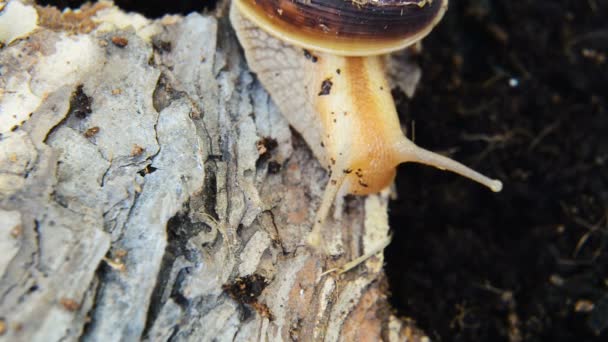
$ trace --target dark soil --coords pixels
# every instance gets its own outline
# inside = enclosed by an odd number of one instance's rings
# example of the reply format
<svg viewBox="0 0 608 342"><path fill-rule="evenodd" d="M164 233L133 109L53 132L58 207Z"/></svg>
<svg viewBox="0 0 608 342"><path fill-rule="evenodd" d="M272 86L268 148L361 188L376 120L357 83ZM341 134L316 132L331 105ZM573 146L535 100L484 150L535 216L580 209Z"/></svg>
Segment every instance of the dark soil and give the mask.
<svg viewBox="0 0 608 342"><path fill-rule="evenodd" d="M392 300L399 313L415 320L434 340L453 341L580 341L605 340L608 336L608 158L608 20L608 1L453 0L445 20L424 42L424 50L418 58L423 70L421 84L412 102L398 93L403 124L410 129L415 121L415 140L421 146L446 153L492 177L504 180L504 190L497 194L462 178L423 166L402 165L397 180L399 198L391 204L391 225L394 230L394 240L387 252L387 271L392 290Z"/></svg>
<svg viewBox="0 0 608 342"><path fill-rule="evenodd" d="M391 204L391 224L394 229L394 240L387 252L387 271L392 291L392 302L399 314L415 320L435 341L599 341L608 338L608 108L608 0L453 0L444 22L424 41L424 48L418 59L423 71L421 83L413 101L395 91L404 126L415 129L415 140L420 146L444 153L504 182L504 191L497 194L454 175L418 165L402 165L397 179L399 197ZM152 1L116 0L121 7L153 18L168 13L186 13L211 9L216 1ZM77 7L84 1L58 0L38 3Z"/></svg>
<svg viewBox="0 0 608 342"><path fill-rule="evenodd" d="M166 14L181 14L185 15L192 12L202 12L208 10L212 10L215 6L218 0L176 0L172 1L164 0L113 0L116 5L127 11L137 12L149 18L156 18L161 17ZM68 8L78 8L83 4L87 2L97 2L93 0L36 0L36 3L43 5L51 5L61 9Z"/></svg>

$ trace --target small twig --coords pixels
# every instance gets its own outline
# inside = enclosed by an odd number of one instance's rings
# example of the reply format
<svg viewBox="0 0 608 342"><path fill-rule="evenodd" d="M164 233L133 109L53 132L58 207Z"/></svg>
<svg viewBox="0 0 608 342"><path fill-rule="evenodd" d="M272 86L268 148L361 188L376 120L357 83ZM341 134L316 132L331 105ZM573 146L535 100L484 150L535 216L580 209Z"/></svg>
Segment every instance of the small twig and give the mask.
<svg viewBox="0 0 608 342"><path fill-rule="evenodd" d="M562 121L561 119L558 119L550 125L544 128L530 144L528 148L528 152L534 150L537 145L548 135L554 131L561 125Z"/></svg>
<svg viewBox="0 0 608 342"><path fill-rule="evenodd" d="M371 251L360 256L343 265L342 267L329 269L321 274L321 277L330 273L337 272L339 276L347 272L366 261L370 258L377 254L381 252L390 244L392 237L390 234L382 243L372 249Z"/></svg>

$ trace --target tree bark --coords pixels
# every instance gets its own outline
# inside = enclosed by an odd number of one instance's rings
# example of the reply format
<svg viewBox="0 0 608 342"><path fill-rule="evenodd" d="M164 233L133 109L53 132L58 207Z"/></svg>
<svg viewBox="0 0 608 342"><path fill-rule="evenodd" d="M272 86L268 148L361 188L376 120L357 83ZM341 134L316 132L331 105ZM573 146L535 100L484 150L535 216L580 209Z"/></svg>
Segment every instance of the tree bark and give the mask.
<svg viewBox="0 0 608 342"><path fill-rule="evenodd" d="M249 71L226 17L195 14L152 20L120 11L110 3L99 3L74 14L35 7L38 26L6 43L0 51L0 263L0 340L27 341L88 340L92 341L175 340L257 340L348 341L426 339L413 325L394 316L389 306L381 252L347 272L323 272L341 266L381 245L388 238L387 194L346 199L341 219L332 222L324 252L311 251L304 243L328 177L297 132L291 130L261 85ZM9 20L18 1L7 4L2 20ZM391 69L397 76L403 65Z"/></svg>

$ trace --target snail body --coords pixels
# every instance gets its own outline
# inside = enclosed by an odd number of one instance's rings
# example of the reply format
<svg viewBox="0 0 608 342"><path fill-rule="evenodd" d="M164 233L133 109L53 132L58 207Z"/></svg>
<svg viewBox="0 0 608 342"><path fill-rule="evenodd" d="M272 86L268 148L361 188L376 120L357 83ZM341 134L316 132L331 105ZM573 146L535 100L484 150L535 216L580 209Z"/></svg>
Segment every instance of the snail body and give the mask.
<svg viewBox="0 0 608 342"><path fill-rule="evenodd" d="M321 231L335 198L346 194L365 195L380 192L393 182L396 172L396 166L405 162L418 162L457 173L482 184L496 192L501 190L502 182L491 179L451 159L421 148L406 138L401 129L390 87L385 76L383 54L400 49L416 42L426 35L441 18L447 7L447 0L345 0L234 0L231 9L231 20L245 53L250 68L258 77L291 125L302 134L317 158L329 172L329 180L314 222L313 229L307 240L314 247L319 247Z"/></svg>

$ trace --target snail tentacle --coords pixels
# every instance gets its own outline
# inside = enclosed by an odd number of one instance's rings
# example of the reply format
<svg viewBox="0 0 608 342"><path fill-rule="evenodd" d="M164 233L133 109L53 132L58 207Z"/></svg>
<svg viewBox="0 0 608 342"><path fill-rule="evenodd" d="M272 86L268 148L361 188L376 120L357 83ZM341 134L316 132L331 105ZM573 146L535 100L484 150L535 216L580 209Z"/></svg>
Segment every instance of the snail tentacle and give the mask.
<svg viewBox="0 0 608 342"><path fill-rule="evenodd" d="M503 186L501 181L490 178L454 160L439 154L425 149L418 146L406 139L405 139L400 142L398 147L400 158L400 163L411 162L424 164L435 167L439 169L453 172L470 179L487 187L494 192L500 192Z"/></svg>

